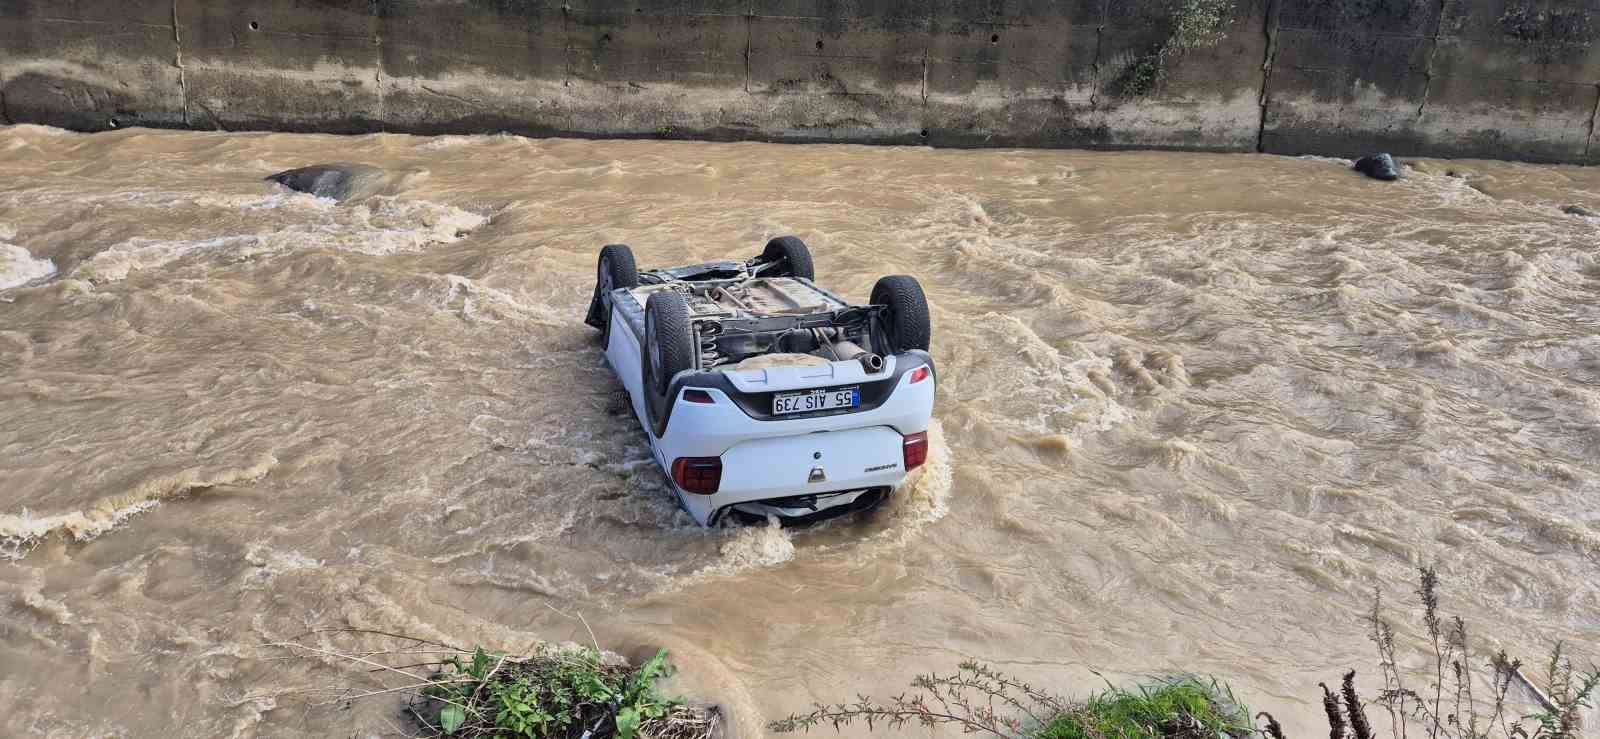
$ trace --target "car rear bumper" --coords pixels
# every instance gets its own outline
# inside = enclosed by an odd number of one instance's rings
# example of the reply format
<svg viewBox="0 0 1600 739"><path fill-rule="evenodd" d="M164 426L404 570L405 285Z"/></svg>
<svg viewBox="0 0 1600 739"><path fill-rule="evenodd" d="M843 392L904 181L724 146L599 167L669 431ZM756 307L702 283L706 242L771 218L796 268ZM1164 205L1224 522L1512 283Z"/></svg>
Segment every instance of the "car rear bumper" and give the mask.
<svg viewBox="0 0 1600 739"><path fill-rule="evenodd" d="M840 414L757 418L748 413L751 391L736 399L737 388L694 386L675 387L677 399L665 435L652 441L661 469L671 472L673 460L684 457L720 457L723 469L717 492L709 495L690 493L672 485L684 508L702 525L713 525L730 506L816 494L815 509L797 513L806 517L830 508L854 504L863 492L875 489L893 490L904 478L904 438L928 430L937 382L931 371L919 382L907 369L927 363L926 356L899 355L902 368L886 380L881 399L873 408ZM683 400L683 390L692 388L710 395L712 403L696 403ZM794 506L768 506L768 511L790 518ZM751 513L761 509L745 506Z"/></svg>

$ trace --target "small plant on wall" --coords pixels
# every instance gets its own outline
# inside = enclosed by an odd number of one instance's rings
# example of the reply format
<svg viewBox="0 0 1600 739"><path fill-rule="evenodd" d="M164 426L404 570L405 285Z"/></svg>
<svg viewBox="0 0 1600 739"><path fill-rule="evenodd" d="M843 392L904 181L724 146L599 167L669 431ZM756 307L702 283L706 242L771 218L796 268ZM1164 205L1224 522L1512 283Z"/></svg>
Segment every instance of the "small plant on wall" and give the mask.
<svg viewBox="0 0 1600 739"><path fill-rule="evenodd" d="M1136 97L1148 94L1165 78L1169 65L1191 50L1213 46L1223 38L1234 9L1234 0L1170 0L1172 31L1154 52L1138 59L1127 69L1121 80L1121 91L1123 95Z"/></svg>

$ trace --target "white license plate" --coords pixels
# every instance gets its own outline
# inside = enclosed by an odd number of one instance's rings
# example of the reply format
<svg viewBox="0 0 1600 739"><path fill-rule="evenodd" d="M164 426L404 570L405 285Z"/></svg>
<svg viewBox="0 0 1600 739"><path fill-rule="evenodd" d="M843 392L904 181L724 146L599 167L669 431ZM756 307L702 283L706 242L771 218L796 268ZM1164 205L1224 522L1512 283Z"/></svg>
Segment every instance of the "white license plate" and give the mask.
<svg viewBox="0 0 1600 739"><path fill-rule="evenodd" d="M786 414L856 407L860 405L860 388L852 387L796 393L779 393L774 396L773 405L773 414Z"/></svg>

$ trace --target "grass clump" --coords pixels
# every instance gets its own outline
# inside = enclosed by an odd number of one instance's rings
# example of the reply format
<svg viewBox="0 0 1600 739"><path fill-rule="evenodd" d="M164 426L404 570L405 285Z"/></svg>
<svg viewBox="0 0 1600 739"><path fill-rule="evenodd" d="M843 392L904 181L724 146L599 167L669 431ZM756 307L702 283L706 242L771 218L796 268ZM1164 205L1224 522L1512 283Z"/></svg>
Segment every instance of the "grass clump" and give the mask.
<svg viewBox="0 0 1600 739"><path fill-rule="evenodd" d="M1183 739L1217 739L1221 737L1246 737L1255 732L1247 711L1234 700L1229 690L1215 681L1182 675L1129 689L1113 687L1058 716L1034 735L1041 739L1153 739L1169 737Z"/></svg>
<svg viewBox="0 0 1600 739"><path fill-rule="evenodd" d="M1013 739L1241 739L1254 733L1247 709L1238 703L1227 688L1215 681L1192 676L1165 678L1131 688L1112 687L1081 702L1068 701L977 662L967 661L953 675L919 674L911 683L915 691L880 702L861 695L855 704L816 705L812 711L770 723L768 728L775 733L803 732L824 724L838 730L859 723L869 728L952 725L965 733Z"/></svg>

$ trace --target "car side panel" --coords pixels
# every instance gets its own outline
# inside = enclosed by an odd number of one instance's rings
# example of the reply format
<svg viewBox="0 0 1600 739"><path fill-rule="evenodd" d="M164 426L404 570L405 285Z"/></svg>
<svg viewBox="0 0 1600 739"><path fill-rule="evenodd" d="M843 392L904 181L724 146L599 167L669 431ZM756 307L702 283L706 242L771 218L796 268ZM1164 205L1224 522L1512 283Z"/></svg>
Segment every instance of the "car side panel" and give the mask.
<svg viewBox="0 0 1600 739"><path fill-rule="evenodd" d="M610 316L609 342L605 350L606 359L628 394L630 405L648 435L649 427L642 384L642 359L643 355L640 339L627 324L620 312L614 306Z"/></svg>

